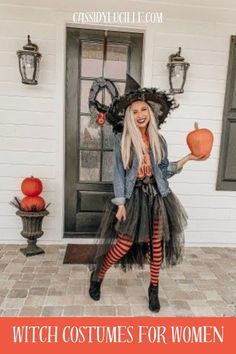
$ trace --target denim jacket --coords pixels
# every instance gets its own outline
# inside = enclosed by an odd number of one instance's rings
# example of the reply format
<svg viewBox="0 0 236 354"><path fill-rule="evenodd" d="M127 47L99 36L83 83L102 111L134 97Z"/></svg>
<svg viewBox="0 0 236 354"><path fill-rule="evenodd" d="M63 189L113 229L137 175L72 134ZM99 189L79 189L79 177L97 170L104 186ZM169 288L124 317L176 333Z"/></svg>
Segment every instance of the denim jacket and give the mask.
<svg viewBox="0 0 236 354"><path fill-rule="evenodd" d="M132 194L137 177L136 177L138 169L138 157L134 151L132 162L129 169L125 170L123 166L121 154L121 147L120 145L121 141L122 133L117 133L119 134L115 134L114 142L113 159L113 184L115 197L111 200L113 204L120 205L124 204L126 199L130 198ZM160 193L163 197L170 193L169 183L168 183L167 179L173 176L173 175L182 171L183 167L177 169L177 162L169 162L168 157L167 144L163 136L160 136L160 139L164 147L165 153L165 158L161 160L160 164L154 161L154 157L151 147L150 150L150 157L154 176L156 180L158 188Z"/></svg>

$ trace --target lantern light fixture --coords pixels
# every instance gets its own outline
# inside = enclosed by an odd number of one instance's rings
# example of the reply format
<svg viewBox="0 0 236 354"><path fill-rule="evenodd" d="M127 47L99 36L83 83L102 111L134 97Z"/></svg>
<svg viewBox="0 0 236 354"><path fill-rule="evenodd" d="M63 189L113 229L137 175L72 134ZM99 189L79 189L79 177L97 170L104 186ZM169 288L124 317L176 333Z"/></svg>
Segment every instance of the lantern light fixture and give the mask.
<svg viewBox="0 0 236 354"><path fill-rule="evenodd" d="M21 75L22 81L22 83L30 85L37 85L38 83L39 66L42 55L38 52L38 47L36 44L32 43L30 39L30 35L28 35L27 38L28 42L24 47L23 45L23 50L18 50L17 53L19 65L19 70Z"/></svg>
<svg viewBox="0 0 236 354"><path fill-rule="evenodd" d="M179 94L184 92L184 87L186 79L187 71L190 65L187 61L186 63L185 60L181 55L181 48L180 46L178 52L169 56L169 61L167 65L167 66L169 70L169 75L170 93L173 94Z"/></svg>

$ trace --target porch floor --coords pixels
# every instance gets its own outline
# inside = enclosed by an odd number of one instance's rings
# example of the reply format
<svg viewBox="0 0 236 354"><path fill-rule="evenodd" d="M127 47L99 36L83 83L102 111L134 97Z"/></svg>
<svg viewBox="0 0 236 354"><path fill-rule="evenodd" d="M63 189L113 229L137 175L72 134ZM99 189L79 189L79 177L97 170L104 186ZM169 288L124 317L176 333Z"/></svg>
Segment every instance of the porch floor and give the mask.
<svg viewBox="0 0 236 354"><path fill-rule="evenodd" d="M136 270L125 273L115 268L110 269L106 275L102 287L102 294L100 302L94 302L88 295L89 278L90 273L87 265L72 265L62 264L65 253L66 245L51 245L43 246L45 254L27 258L19 251L22 245L0 245L0 316L7 316L133 316L236 316L236 255L235 248L206 248L202 247L194 248L187 247L185 253L185 259L182 264L172 268L161 270L160 281L160 293L161 311L157 314L150 313L147 303L147 290L149 283L149 267L147 264L144 270Z"/></svg>

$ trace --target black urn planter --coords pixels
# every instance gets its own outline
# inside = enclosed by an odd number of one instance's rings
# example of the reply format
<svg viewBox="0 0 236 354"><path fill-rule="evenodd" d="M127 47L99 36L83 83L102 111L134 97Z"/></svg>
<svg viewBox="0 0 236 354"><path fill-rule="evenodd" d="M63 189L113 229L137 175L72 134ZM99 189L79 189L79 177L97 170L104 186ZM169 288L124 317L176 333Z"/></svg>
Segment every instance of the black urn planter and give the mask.
<svg viewBox="0 0 236 354"><path fill-rule="evenodd" d="M23 230L21 231L21 235L25 238L27 239L28 245L26 248L21 248L20 251L26 256L31 256L45 253L44 250L36 245L37 241L37 239L41 237L42 236L44 232L42 230L42 224L44 216L48 215L50 213L46 210L38 212L27 212L19 210L15 213L21 217L23 225Z"/></svg>

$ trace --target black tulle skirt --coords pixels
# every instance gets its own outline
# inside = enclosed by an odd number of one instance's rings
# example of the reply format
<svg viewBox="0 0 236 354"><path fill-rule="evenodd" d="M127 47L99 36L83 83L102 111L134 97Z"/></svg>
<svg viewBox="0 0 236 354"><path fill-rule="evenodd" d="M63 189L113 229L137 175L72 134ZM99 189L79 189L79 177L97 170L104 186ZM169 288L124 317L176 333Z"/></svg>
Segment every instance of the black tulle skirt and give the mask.
<svg viewBox="0 0 236 354"><path fill-rule="evenodd" d="M126 238L132 241L132 245L126 255L121 258L115 266L119 266L125 271L135 266L142 268L147 260L147 252L152 256L152 234L154 221L157 220L159 225L158 237L162 240L162 267L175 265L181 262L183 258L184 248L184 230L187 225L188 216L183 206L177 197L172 191L166 196L162 197L159 191L154 176L144 178L143 180L137 179L131 198L125 201L126 215L126 221L118 221L115 216L117 212L117 206L108 200L105 206L105 210L103 216L96 238L98 243L96 256L94 261L94 265L90 265L90 269L95 270L94 279L102 264L106 254L115 242L117 236L120 232Z"/></svg>

